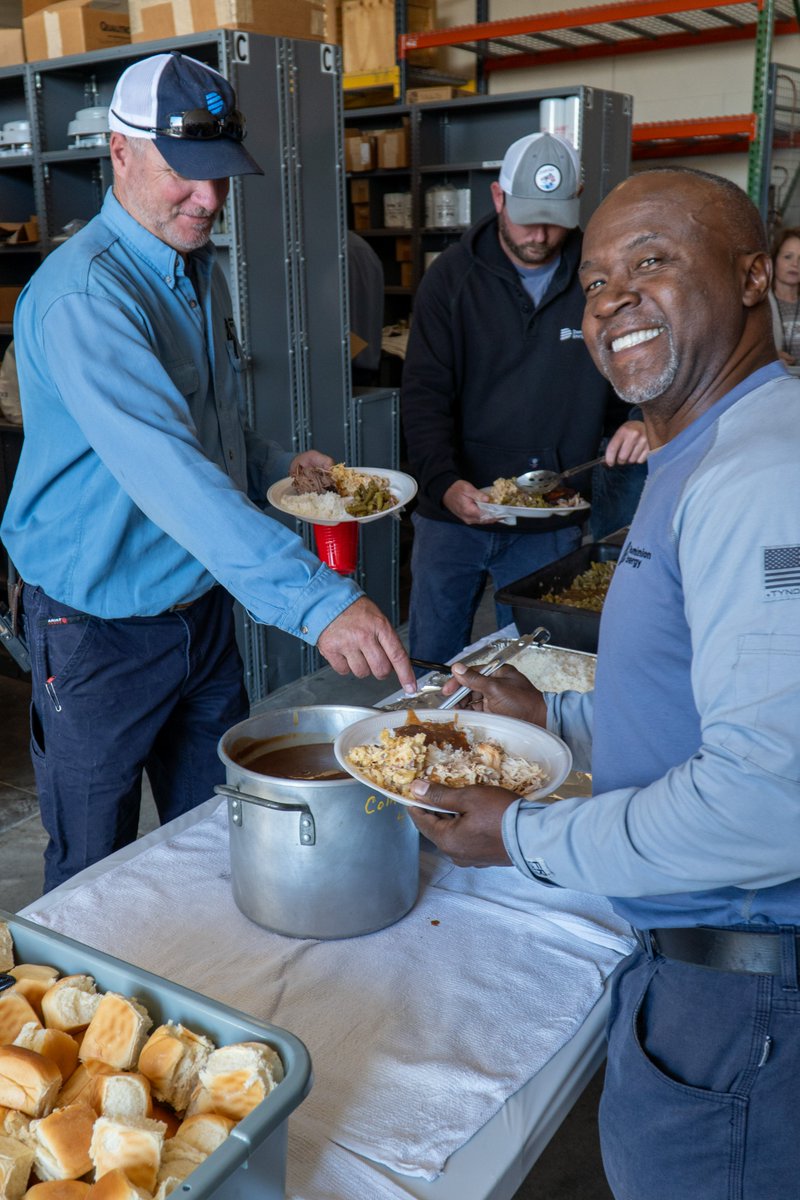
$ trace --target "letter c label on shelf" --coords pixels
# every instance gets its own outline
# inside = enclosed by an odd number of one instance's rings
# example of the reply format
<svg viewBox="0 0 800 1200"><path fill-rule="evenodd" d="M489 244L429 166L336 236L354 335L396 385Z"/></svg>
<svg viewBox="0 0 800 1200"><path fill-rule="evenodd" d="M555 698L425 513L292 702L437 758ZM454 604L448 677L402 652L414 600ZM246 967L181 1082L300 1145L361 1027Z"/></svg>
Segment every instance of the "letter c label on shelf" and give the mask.
<svg viewBox="0 0 800 1200"><path fill-rule="evenodd" d="M236 32L233 36L232 42L233 48L233 57L236 62L246 64L250 62L249 47L249 34L242 32Z"/></svg>
<svg viewBox="0 0 800 1200"><path fill-rule="evenodd" d="M322 73L335 73L336 69L334 46L323 43L320 48L320 68Z"/></svg>

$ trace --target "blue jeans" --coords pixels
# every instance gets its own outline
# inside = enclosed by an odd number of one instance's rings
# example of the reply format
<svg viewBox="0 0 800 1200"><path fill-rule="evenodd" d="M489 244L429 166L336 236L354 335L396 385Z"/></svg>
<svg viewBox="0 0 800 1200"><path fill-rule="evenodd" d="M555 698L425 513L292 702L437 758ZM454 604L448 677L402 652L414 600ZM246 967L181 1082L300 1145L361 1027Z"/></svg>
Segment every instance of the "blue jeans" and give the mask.
<svg viewBox="0 0 800 1200"><path fill-rule="evenodd" d="M600 1109L600 1128L604 1167L616 1200L674 1200L678 1197L695 1197L699 1200L786 1200L800 1195L800 999L793 939L786 937L785 977L725 972L646 955L642 950L620 965L614 983L605 1087Z"/></svg>
<svg viewBox="0 0 800 1200"><path fill-rule="evenodd" d="M231 598L218 586L185 609L155 617L105 620L76 611L26 584L23 595L25 630L32 660L31 749L43 825L50 838L45 853L45 892L137 838L143 769L147 771L162 824L203 803L226 774L215 749L222 733L249 714L241 660L235 643Z"/></svg>
<svg viewBox="0 0 800 1200"><path fill-rule="evenodd" d="M412 580L409 621L410 652L414 657L447 662L470 642L473 621L488 575L492 578L495 588L499 589L568 554L580 544L581 532L577 525L539 534L517 534L433 520L415 513L412 518L414 533L411 562ZM513 620L511 607L497 604L496 615L499 629Z"/></svg>

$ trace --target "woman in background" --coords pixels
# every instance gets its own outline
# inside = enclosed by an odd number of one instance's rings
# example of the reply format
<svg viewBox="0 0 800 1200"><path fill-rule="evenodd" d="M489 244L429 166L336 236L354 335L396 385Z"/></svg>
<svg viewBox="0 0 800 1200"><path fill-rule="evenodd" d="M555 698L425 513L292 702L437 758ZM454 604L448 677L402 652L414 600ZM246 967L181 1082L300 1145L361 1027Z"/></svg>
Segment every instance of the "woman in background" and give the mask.
<svg viewBox="0 0 800 1200"><path fill-rule="evenodd" d="M772 252L773 270L773 291L770 297L773 316L773 329L779 356L790 373L794 375L800 375L800 228L786 228L779 233Z"/></svg>

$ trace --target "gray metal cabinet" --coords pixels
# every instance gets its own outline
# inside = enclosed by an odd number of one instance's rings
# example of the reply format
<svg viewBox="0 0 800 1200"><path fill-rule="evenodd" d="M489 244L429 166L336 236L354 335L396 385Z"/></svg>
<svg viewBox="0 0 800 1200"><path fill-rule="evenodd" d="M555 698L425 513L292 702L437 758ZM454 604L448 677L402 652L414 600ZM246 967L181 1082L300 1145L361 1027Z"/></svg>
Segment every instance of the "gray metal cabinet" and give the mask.
<svg viewBox="0 0 800 1200"><path fill-rule="evenodd" d="M564 132L573 139L580 153L585 183L580 205L582 227L604 196L630 173L632 114L631 96L578 84L558 88L399 106L347 110L345 124L368 133L409 124L411 149L409 168L352 173L350 179L369 179L371 228L359 230L383 260L386 280L386 321L409 315L414 291L431 256L447 247L473 222L492 211L490 184L497 177L506 148L518 138L548 128L560 128L550 122L559 103ZM412 225L407 229L385 227L383 196L408 189L412 197ZM444 186L461 193L461 211L443 225L425 203L429 193ZM413 270L411 287L398 288L394 258L396 236L411 236Z"/></svg>
<svg viewBox="0 0 800 1200"><path fill-rule="evenodd" d="M32 152L0 157L0 219L21 220L39 214L41 243L27 249L0 248L0 283L24 283L44 256L62 240L71 221L88 221L98 210L112 178L108 146L69 147L68 125L77 110L92 104L108 105L118 76L127 65L145 55L177 48L217 68L232 81L248 121L248 149L264 168L265 176L236 178L214 239L229 281L246 356L249 417L256 431L298 451L314 446L340 459L356 462L363 400L352 399L349 376L340 48L312 42L216 31L32 64L0 70L0 122L31 118ZM255 701L318 665L317 651L239 612L239 634L251 700ZM392 530L385 530L386 547L372 533L363 539L358 581L369 581L369 594L389 615L396 614L397 579L383 565L391 560ZM389 406L378 404L386 423L376 428L375 465L396 466L396 417ZM277 516L304 536L310 545L308 526Z"/></svg>

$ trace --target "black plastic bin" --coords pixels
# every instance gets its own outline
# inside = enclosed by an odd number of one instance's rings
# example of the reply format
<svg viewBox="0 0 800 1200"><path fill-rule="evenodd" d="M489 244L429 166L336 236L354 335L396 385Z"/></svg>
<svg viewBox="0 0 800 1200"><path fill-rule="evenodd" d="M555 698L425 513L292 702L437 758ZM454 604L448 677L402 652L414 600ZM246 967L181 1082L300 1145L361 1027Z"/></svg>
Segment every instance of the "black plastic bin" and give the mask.
<svg viewBox="0 0 800 1200"><path fill-rule="evenodd" d="M511 606L514 619L520 634L529 633L542 625L550 631L552 645L593 653L597 653L600 619L600 613L572 606L541 601L540 597L550 592L558 593L570 585L575 578L590 568L593 563L615 561L619 558L622 546L599 542L582 546L568 555L505 587L496 593L496 601Z"/></svg>

